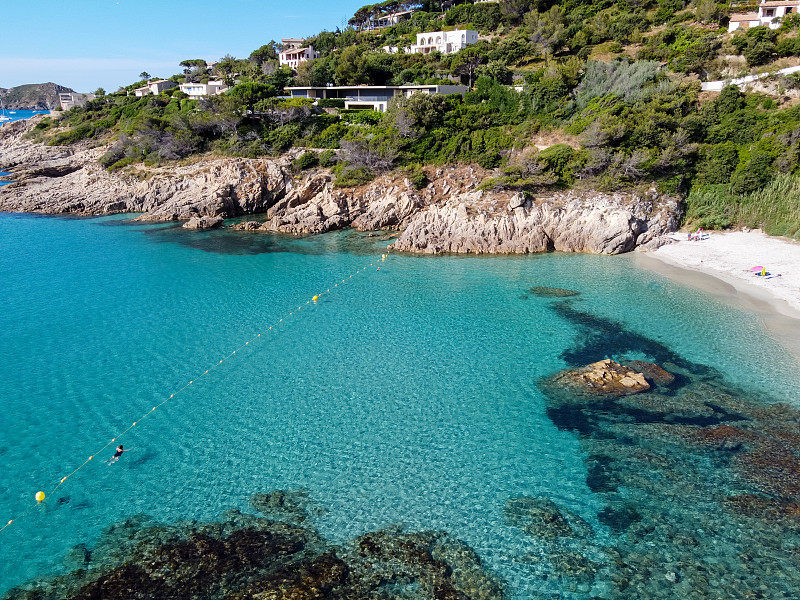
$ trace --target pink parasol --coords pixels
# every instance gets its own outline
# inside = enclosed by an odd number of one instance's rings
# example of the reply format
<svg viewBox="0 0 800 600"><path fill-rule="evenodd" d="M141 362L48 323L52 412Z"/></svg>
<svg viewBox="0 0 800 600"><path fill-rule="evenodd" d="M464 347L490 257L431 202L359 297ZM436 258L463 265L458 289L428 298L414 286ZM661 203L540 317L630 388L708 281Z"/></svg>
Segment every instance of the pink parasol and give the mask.
<svg viewBox="0 0 800 600"><path fill-rule="evenodd" d="M763 266L755 266L750 269L751 272L761 271L765 269L764 268Z"/></svg>

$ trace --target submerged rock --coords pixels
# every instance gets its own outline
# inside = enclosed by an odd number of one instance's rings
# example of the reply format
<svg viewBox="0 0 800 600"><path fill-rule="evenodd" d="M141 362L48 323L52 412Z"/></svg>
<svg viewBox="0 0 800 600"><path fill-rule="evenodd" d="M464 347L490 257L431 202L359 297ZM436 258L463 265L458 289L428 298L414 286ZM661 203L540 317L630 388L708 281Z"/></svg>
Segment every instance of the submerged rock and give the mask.
<svg viewBox="0 0 800 600"><path fill-rule="evenodd" d="M351 600L357 598L413 598L423 600L503 600L502 582L484 570L475 551L443 532L406 533L396 528L366 534L341 547L329 543L310 527L251 516L231 509L222 522L158 525L143 516L110 527L92 552L80 547L71 552L70 561L77 569L67 575L44 579L10 590L4 600L124 600L136 599L221 600L281 599L286 600ZM306 492L275 492L253 495L250 504L265 512L301 512L312 502Z"/></svg>
<svg viewBox="0 0 800 600"><path fill-rule="evenodd" d="M507 500L504 507L504 517L507 524L521 529L530 535L544 538L575 537L576 533L554 502L547 497L519 497Z"/></svg>
<svg viewBox="0 0 800 600"><path fill-rule="evenodd" d="M312 518L323 516L327 511L312 500L307 490L295 490L289 491L277 490L265 494L259 493L251 496L249 503L252 508L267 517L273 519L301 523Z"/></svg>
<svg viewBox="0 0 800 600"><path fill-rule="evenodd" d="M537 297L550 298L555 298L570 297L579 295L579 292L562 288L537 286L530 288L530 292Z"/></svg>
<svg viewBox="0 0 800 600"><path fill-rule="evenodd" d="M642 373L648 381L660 387L666 387L671 385L675 382L676 376L656 364L640 361L629 361L624 364L637 372Z"/></svg>

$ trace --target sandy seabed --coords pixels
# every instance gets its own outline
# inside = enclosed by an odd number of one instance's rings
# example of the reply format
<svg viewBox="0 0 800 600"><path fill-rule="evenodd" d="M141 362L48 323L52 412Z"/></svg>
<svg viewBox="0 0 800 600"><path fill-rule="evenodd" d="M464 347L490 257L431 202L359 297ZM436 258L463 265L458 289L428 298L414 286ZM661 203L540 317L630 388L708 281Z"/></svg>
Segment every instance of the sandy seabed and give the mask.
<svg viewBox="0 0 800 600"><path fill-rule="evenodd" d="M770 334L784 344L800 360L800 244L786 238L770 237L760 231L712 233L708 238L700 241L689 241L687 233L677 233L672 236L674 241L653 252L636 253L634 259L638 265L661 273L677 281L703 290L718 298L753 312L761 318ZM756 266L762 266L772 277L758 277L752 270Z"/></svg>

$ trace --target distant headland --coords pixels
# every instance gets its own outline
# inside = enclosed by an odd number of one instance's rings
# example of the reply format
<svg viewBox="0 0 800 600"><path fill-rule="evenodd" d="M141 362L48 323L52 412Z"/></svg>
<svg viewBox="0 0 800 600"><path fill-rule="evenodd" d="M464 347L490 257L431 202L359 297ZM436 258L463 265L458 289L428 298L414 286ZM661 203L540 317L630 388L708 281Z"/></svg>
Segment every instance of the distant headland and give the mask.
<svg viewBox="0 0 800 600"><path fill-rule="evenodd" d="M5 107L10 110L52 110L59 105L59 93L74 93L73 89L52 82L22 85L8 89L0 88L0 99Z"/></svg>

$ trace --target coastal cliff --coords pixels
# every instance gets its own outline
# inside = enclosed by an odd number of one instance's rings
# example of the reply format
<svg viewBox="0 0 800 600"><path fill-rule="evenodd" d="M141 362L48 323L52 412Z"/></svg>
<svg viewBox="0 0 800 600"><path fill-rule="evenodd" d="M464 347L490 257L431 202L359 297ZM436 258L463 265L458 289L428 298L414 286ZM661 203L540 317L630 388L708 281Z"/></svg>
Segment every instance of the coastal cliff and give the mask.
<svg viewBox="0 0 800 600"><path fill-rule="evenodd" d="M401 232L393 247L400 251L427 253L523 253L555 250L614 254L657 245L661 236L678 228L679 201L650 190L644 193L606 194L590 191L559 192L534 197L510 190L481 189L481 184L492 174L476 166L461 165L428 169L429 185L418 190L403 175L387 174L361 187L335 188L331 172L325 169L313 169L296 176L290 167L296 152L277 158L256 159L209 157L162 167L137 167L110 173L96 160L106 149L85 144L66 147L43 146L24 137L36 123L19 121L0 128L0 168L13 172L14 183L0 188L0 211L87 215L140 212L139 221L185 221L189 227L203 228L220 224L224 218L261 214L266 220L242 222L233 227L242 231L302 234L320 233L348 227L364 230L392 230Z"/></svg>

